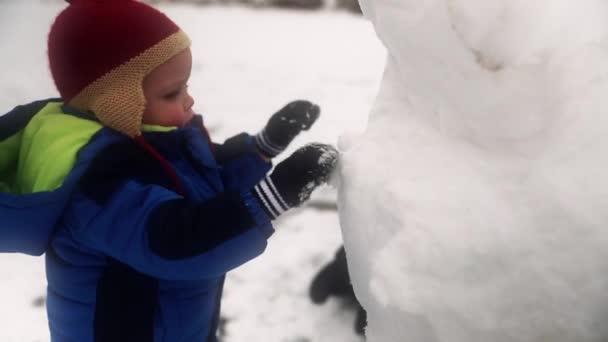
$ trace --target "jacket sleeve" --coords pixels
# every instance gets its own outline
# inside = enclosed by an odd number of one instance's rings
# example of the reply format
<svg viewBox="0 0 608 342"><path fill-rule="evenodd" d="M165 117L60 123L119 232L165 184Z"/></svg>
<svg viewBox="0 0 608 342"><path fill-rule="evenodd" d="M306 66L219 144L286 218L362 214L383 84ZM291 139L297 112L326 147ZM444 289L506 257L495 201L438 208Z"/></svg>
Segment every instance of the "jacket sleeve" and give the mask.
<svg viewBox="0 0 608 342"><path fill-rule="evenodd" d="M213 149L216 160L221 167L220 172L225 189L236 191L245 191L251 189L266 176L268 172L272 167L272 163L263 159L256 150L254 138L246 133L242 133L228 139L222 144L214 144Z"/></svg>
<svg viewBox="0 0 608 342"><path fill-rule="evenodd" d="M66 223L76 241L92 249L126 264L141 272L158 278L174 280L193 280L220 276L262 253L266 247L267 239L273 232L270 220L250 193L223 193L204 202L196 202L187 200L161 186L128 181L114 191L103 205L79 192L75 194L66 212Z"/></svg>

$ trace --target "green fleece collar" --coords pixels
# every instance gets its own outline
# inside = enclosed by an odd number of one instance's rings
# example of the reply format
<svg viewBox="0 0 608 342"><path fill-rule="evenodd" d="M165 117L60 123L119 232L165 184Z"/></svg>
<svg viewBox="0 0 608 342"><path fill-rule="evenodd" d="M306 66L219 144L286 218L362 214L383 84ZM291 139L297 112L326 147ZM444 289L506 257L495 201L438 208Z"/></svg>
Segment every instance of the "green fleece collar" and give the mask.
<svg viewBox="0 0 608 342"><path fill-rule="evenodd" d="M172 131L177 129L179 127L173 126L165 126L155 125L143 124L142 127L142 131L145 132L167 132Z"/></svg>
<svg viewBox="0 0 608 342"><path fill-rule="evenodd" d="M24 128L0 142L0 192L8 192L21 194L55 190L61 186L76 162L78 153L103 126L100 122L78 115L66 114L70 111L64 107L62 102L49 102L34 116ZM142 132L170 132L178 127L167 127L155 125L142 125Z"/></svg>
<svg viewBox="0 0 608 342"><path fill-rule="evenodd" d="M25 128L8 138L0 142L0 191L6 191L16 193L29 193L54 190L61 186L65 178L72 169L76 161L78 153L103 126L99 123L63 113L60 102L50 102L32 118Z"/></svg>

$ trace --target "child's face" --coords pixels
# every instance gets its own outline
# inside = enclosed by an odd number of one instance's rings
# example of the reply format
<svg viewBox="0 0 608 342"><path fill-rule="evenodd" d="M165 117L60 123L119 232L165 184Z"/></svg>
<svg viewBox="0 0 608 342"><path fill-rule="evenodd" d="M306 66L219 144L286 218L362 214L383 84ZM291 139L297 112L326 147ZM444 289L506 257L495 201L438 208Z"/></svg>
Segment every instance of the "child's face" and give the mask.
<svg viewBox="0 0 608 342"><path fill-rule="evenodd" d="M194 115L192 108L194 101L187 91L187 83L190 76L192 64L192 57L190 49L186 49L155 69L149 74L145 78L143 82L143 89L146 102L146 106L143 116L142 123L147 124L166 126L175 126L180 127L185 125Z"/></svg>

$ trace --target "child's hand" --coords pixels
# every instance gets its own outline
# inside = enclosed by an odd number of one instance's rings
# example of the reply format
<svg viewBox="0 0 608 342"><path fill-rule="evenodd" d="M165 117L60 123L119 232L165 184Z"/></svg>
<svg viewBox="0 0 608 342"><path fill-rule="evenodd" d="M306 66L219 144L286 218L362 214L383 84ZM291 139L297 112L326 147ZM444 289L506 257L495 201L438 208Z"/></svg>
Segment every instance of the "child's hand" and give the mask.
<svg viewBox="0 0 608 342"><path fill-rule="evenodd" d="M271 158L281 153L302 130L308 130L317 119L320 113L320 107L308 101L298 100L288 104L271 117L265 127L260 133L256 135L256 143L261 154Z"/></svg>
<svg viewBox="0 0 608 342"><path fill-rule="evenodd" d="M299 149L286 159L277 165L271 175L255 186L255 194L271 217L275 218L290 208L298 206L308 199L313 190L320 185L327 182L338 160L339 153L333 146L322 144L309 144Z"/></svg>

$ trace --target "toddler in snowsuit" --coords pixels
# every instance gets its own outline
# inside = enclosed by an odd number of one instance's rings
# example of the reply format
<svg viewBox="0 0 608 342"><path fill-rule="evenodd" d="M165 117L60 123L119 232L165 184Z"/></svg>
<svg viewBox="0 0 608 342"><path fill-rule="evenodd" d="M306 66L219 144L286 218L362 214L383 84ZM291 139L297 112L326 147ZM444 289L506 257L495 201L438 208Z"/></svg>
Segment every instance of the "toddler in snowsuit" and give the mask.
<svg viewBox="0 0 608 342"><path fill-rule="evenodd" d="M225 273L262 253L273 230L271 220L307 199L315 187L326 181L337 160L337 151L328 145L312 144L301 148L271 170L271 158L282 152L299 132L310 127L319 116L319 108L307 101L294 101L273 115L259 135L240 134L219 145L211 143L200 116L193 113L193 100L187 89L192 60L188 37L168 17L148 5L132 0L73 0L57 17L49 33L48 50L51 72L62 99L40 101L19 107L0 118L0 184L0 213L4 226L29 235L25 238L16 233L0 242L0 251L18 250L34 254L45 252L48 287L47 310L52 341L103 342L136 341L215 341Z"/></svg>

